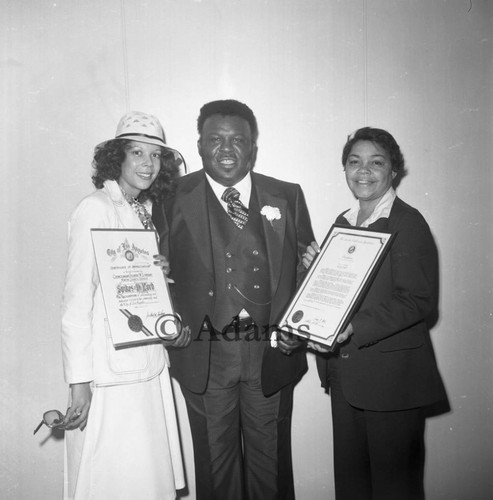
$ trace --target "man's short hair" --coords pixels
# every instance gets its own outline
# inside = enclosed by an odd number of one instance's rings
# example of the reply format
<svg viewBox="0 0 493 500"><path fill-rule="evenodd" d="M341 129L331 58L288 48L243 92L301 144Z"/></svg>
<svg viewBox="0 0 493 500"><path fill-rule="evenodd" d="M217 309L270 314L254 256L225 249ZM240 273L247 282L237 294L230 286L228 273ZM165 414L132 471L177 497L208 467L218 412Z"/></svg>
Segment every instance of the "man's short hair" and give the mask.
<svg viewBox="0 0 493 500"><path fill-rule="evenodd" d="M247 121L249 124L253 142L256 143L258 136L258 128L256 119L254 113L247 105L236 100L229 99L227 100L220 100L209 102L202 106L197 122L197 127L200 138L201 137L204 124L207 119L213 115L230 116L237 116Z"/></svg>

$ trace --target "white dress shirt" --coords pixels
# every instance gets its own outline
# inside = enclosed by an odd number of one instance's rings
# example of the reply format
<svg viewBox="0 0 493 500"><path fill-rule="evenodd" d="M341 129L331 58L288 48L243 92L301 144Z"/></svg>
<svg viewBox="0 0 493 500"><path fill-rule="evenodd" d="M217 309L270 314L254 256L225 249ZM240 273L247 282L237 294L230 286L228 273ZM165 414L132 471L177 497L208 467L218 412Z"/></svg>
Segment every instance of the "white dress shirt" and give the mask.
<svg viewBox="0 0 493 500"><path fill-rule="evenodd" d="M243 179L233 186L240 194L239 199L244 206L248 209L250 198L252 185L250 173L248 173ZM224 192L229 186L224 186L216 181L209 175L205 173L208 182L216 196L226 212L227 212L227 203L221 198Z"/></svg>
<svg viewBox="0 0 493 500"><path fill-rule="evenodd" d="M396 192L391 186L389 189L380 200L372 213L359 227L366 228L380 218L388 218L394 201L396 197ZM360 208L359 202L357 200L355 204L344 216L352 226L357 226L357 219Z"/></svg>

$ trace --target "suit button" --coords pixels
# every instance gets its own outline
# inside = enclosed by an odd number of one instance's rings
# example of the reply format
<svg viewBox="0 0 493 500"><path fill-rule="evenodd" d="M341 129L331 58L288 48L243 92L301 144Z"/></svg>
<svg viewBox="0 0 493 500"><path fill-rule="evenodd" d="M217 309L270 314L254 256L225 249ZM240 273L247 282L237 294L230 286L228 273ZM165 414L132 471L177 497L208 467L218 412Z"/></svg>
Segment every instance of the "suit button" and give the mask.
<svg viewBox="0 0 493 500"><path fill-rule="evenodd" d="M257 256L259 254L258 250L253 250L252 253L253 255Z"/></svg>
<svg viewBox="0 0 493 500"><path fill-rule="evenodd" d="M253 270L254 272L258 272L259 270L259 268L258 267L254 267Z"/></svg>
<svg viewBox="0 0 493 500"><path fill-rule="evenodd" d="M350 357L349 353L342 353L341 358L344 359L348 359Z"/></svg>
<svg viewBox="0 0 493 500"><path fill-rule="evenodd" d="M254 289L258 289L261 287L258 285L254 285Z"/></svg>
<svg viewBox="0 0 493 500"><path fill-rule="evenodd" d="M226 271L226 273L231 273L232 271L232 269L231 268L227 268Z"/></svg>
<svg viewBox="0 0 493 500"><path fill-rule="evenodd" d="M233 255L229 252L227 252L226 255L227 258L231 258L232 256Z"/></svg>
<svg viewBox="0 0 493 500"><path fill-rule="evenodd" d="M227 284L227 289L231 289L232 288L232 284L230 283Z"/></svg>
<svg viewBox="0 0 493 500"><path fill-rule="evenodd" d="M208 295L212 297L214 294L213 290L209 290Z"/></svg>

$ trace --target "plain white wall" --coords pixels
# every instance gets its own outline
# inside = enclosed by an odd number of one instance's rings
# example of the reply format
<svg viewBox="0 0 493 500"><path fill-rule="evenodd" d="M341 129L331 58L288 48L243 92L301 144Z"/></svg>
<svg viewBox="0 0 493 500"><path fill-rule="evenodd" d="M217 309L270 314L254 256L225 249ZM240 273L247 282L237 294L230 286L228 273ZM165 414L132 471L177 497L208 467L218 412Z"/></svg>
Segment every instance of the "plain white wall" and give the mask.
<svg viewBox="0 0 493 500"><path fill-rule="evenodd" d="M112 136L119 118L129 108L157 114L163 122L169 143L182 151L192 171L201 167L196 150L195 120L201 105L212 99L234 97L250 105L258 117L260 132L257 171L302 184L317 237L321 241L337 214L353 202L344 181L339 157L347 134L365 124L386 128L395 135L406 157L409 173L398 190L401 197L424 213L437 240L441 259L441 318L432 333L439 365L449 393L452 411L428 421L426 487L429 499L482 500L493 496L492 339L492 153L492 53L493 3L487 0L152 0L18 1L0 0L0 110L2 277L0 339L1 438L0 497L9 499L58 498L62 491L63 443L44 428L33 438L32 431L46 409L66 407L67 391L62 379L59 312L65 266L67 217L80 198L92 190L90 161L94 145ZM313 358L309 358L310 370L296 388L293 422L293 452L297 497L302 500L333 498L330 403L319 386ZM187 498L194 498L192 455L182 399L177 391L190 493Z"/></svg>

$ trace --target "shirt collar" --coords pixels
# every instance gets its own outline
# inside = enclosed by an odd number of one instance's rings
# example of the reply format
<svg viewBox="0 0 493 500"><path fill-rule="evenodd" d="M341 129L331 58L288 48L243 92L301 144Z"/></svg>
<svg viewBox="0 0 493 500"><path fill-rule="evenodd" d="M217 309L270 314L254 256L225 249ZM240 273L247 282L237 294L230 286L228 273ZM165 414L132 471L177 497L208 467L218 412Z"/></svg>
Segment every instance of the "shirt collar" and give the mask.
<svg viewBox="0 0 493 500"><path fill-rule="evenodd" d="M115 204L120 205L128 204L117 181L108 179L103 183L105 189L109 196ZM147 210L151 210L152 204L151 199L147 199L141 203Z"/></svg>
<svg viewBox="0 0 493 500"><path fill-rule="evenodd" d="M248 208L251 194L252 182L250 172L245 177L232 187L238 190L240 194L240 200L243 205ZM204 171L208 182L216 196L223 206L226 207L227 203L222 200L222 196L224 192L227 187L220 184Z"/></svg>
<svg viewBox="0 0 493 500"><path fill-rule="evenodd" d="M372 213L360 226L361 227L366 228L380 218L388 218L394 201L396 197L396 192L391 186L389 189L380 200ZM356 226L357 217L360 209L359 203L357 200L355 204L344 216L352 226Z"/></svg>

